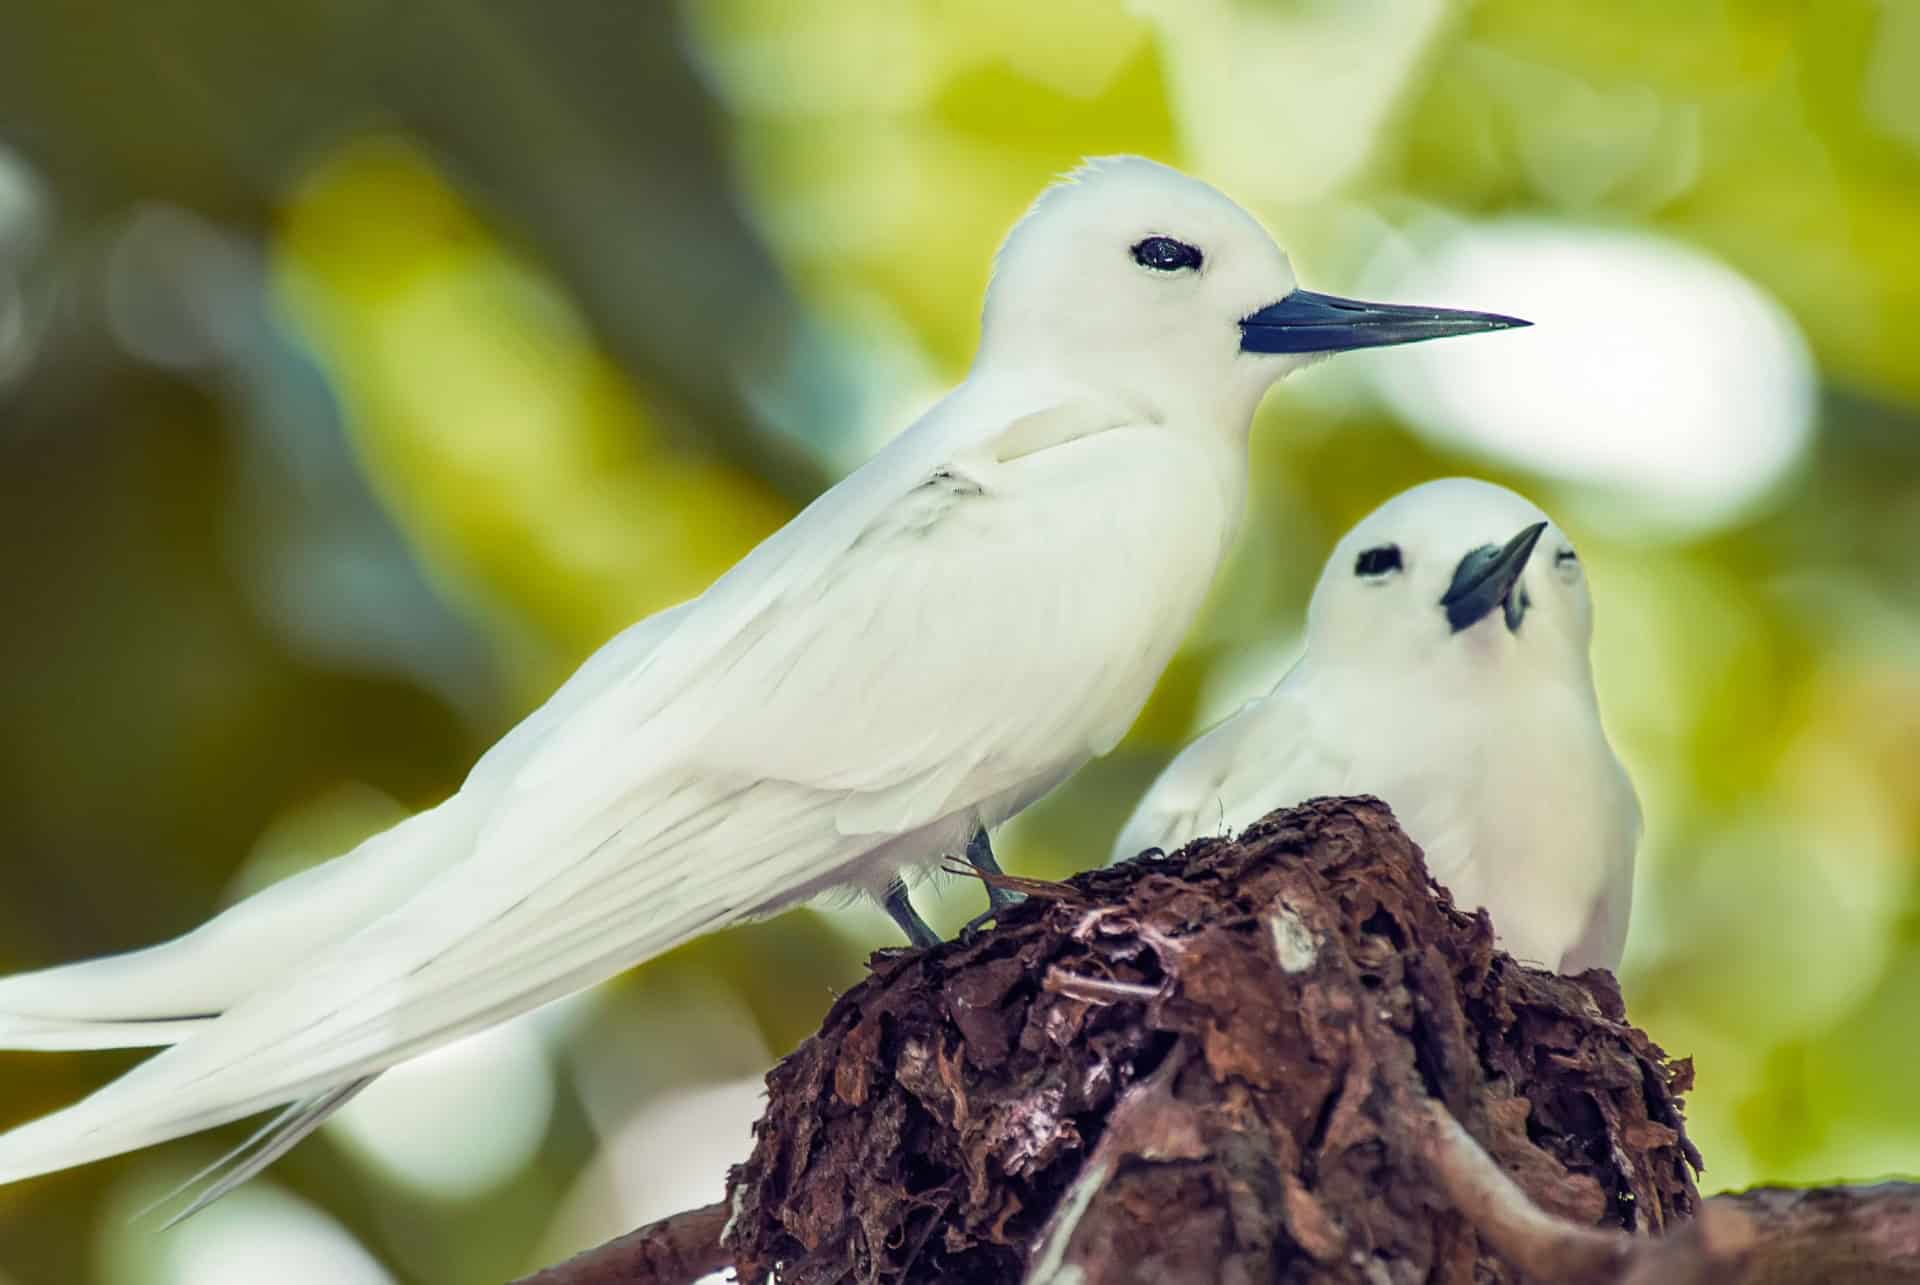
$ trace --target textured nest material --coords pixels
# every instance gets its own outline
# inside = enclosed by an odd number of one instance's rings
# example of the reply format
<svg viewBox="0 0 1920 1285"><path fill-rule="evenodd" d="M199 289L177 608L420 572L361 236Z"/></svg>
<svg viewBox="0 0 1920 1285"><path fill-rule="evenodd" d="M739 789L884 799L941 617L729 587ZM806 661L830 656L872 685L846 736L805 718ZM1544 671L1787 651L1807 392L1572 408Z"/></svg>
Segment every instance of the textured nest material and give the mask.
<svg viewBox="0 0 1920 1285"><path fill-rule="evenodd" d="M1430 880L1420 854L1377 800L1319 800L1269 818L1236 841L1200 840L1174 855L1086 873L1061 884L1003 880L1030 897L975 939L924 951L880 951L869 978L836 1002L819 1032L773 1070L752 1157L734 1170L724 1250L743 1280L818 1283L1117 1281L1482 1282L1524 1279L1487 1216L1468 1217L1475 1180L1435 1171L1436 1131L1461 1127L1557 1226L1661 1233L1696 1214L1698 1154L1683 1134L1679 1098L1693 1075L1627 1022L1615 981L1602 971L1566 978L1519 965L1494 949L1488 917L1462 914Z"/></svg>

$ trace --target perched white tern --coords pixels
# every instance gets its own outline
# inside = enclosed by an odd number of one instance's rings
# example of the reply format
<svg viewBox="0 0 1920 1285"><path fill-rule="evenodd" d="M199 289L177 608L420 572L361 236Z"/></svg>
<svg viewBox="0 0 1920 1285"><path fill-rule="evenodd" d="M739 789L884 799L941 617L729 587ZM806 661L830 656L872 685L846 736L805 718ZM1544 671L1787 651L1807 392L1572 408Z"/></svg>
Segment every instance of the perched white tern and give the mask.
<svg viewBox="0 0 1920 1285"><path fill-rule="evenodd" d="M1618 967L1627 931L1640 813L1635 793L1602 728L1589 658L1593 605L1580 561L1568 538L1525 497L1483 481L1455 477L1419 485L1384 503L1339 540L1325 566L1309 606L1305 653L1268 695L1252 701L1183 750L1148 791L1120 835L1112 860L1125 860L1152 846L1168 851L1197 836L1236 831L1276 808L1324 795L1368 793L1384 798L1458 904L1488 909L1499 941L1514 957L1561 971Z"/></svg>
<svg viewBox="0 0 1920 1285"><path fill-rule="evenodd" d="M1360 303L1298 289L1286 258L1252 217L1211 187L1141 158L1096 160L1045 193L1005 243L987 294L978 354L963 384L693 600L637 623L609 642L542 706L484 755L456 794L329 863L264 890L181 938L152 949L0 980L0 1048L171 1046L77 1104L0 1136L0 1182L66 1168L283 1106L216 1174L196 1207L272 1161L386 1067L595 983L701 935L849 886L874 892L923 940L897 876L930 867L1036 799L1122 738L1193 619L1242 516L1250 420L1267 387L1317 354L1525 325L1498 315Z"/></svg>

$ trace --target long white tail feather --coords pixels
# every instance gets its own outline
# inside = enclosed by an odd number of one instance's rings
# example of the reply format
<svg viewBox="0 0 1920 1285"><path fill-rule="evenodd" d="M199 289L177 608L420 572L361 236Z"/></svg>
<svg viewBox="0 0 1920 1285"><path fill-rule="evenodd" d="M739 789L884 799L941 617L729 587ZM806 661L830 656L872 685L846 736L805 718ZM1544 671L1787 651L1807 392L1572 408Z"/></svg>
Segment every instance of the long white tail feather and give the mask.
<svg viewBox="0 0 1920 1285"><path fill-rule="evenodd" d="M519 918L536 898L514 895L495 918L446 940L443 900L464 890L437 884L324 955L288 983L240 1006L72 1106L0 1135L0 1182L14 1181L159 1143L292 1102L318 1102L345 1085L521 1011L562 997L762 908L742 903L728 879L687 877L713 867L709 857L720 850L809 871L831 868L823 850L857 848L831 832L831 798L786 786L787 797L766 808L716 808L738 802L735 790L698 789L653 815L683 839L674 860L609 862L596 878L566 879L571 894L541 906L531 921ZM415 968L395 971L396 944L421 951ZM704 812L707 830L689 836L687 823ZM305 1117L294 1114L275 1128L293 1128Z"/></svg>
<svg viewBox="0 0 1920 1285"><path fill-rule="evenodd" d="M258 1174L316 1129L378 1077L366 1076L327 1092L293 1102L241 1143L135 1214L137 1219L205 1184L183 1209L169 1217L161 1229L175 1227Z"/></svg>
<svg viewBox="0 0 1920 1285"><path fill-rule="evenodd" d="M0 1156L28 1146L47 1159L25 1166L14 1178L33 1176L147 1144L142 1142L63 1157L59 1137L84 1124L98 1102L113 1103L130 1079L140 1083L166 1057L200 1045L218 1028L221 1011L293 983L329 951L402 903L445 866L471 851L474 831L472 802L457 796L372 838L339 858L274 884L184 936L156 947L0 979L0 1048L40 1051L173 1046L74 1106L0 1135ZM252 1111L175 1113L182 1127L161 1126L149 1143L251 1115ZM308 1094L290 1094L252 1109L258 1111ZM323 1096L333 1086L324 1084L308 1091Z"/></svg>
<svg viewBox="0 0 1920 1285"><path fill-rule="evenodd" d="M28 1051L71 1051L164 1046L180 1042L208 1025L212 1016L165 1018L157 1017L123 1021L103 1021L30 1017L0 1013L0 1049Z"/></svg>
<svg viewBox="0 0 1920 1285"><path fill-rule="evenodd" d="M402 902L448 863L470 851L473 829L466 806L457 797L369 839L348 853L269 886L179 938L146 949L0 978L0 1048L45 1050L151 1046L175 1043L205 1026L206 1020L289 977L316 955Z"/></svg>

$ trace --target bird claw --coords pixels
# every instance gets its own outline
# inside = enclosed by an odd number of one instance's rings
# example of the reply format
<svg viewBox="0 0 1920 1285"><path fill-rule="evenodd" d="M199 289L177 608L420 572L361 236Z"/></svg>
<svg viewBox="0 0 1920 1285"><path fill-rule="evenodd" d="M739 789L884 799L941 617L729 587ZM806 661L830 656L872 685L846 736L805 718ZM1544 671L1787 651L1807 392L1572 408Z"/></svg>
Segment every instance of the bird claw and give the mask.
<svg viewBox="0 0 1920 1285"><path fill-rule="evenodd" d="M968 921L956 932L955 941L963 945L970 944L986 930L984 926L997 920L1000 908L991 906Z"/></svg>
<svg viewBox="0 0 1920 1285"><path fill-rule="evenodd" d="M956 940L962 943L969 943L984 930L984 925L996 921L1005 910L1026 900L1026 895L1010 890L990 886L988 888L988 908L965 923L956 935Z"/></svg>

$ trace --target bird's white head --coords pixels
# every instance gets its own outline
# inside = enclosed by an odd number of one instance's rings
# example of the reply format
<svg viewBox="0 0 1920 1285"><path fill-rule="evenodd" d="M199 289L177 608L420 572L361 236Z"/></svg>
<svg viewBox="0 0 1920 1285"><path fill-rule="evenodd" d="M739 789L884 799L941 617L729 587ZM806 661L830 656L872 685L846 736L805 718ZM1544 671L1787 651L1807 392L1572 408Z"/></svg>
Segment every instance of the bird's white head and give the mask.
<svg viewBox="0 0 1920 1285"><path fill-rule="evenodd" d="M1400 493L1372 512L1342 538L1327 561L1309 607L1308 650L1317 663L1349 665L1369 674L1450 675L1457 679L1485 673L1505 683L1526 672L1552 678L1587 677L1593 611L1583 567L1569 539L1533 502L1505 488L1467 477L1432 481Z"/></svg>
<svg viewBox="0 0 1920 1285"><path fill-rule="evenodd" d="M1526 325L1523 321L1493 314L1363 303L1299 289L1287 257L1252 216L1213 187L1139 156L1091 160L1042 195L1003 245L987 297L979 361L998 369L1026 369L1131 393L1162 413L1196 410L1246 423L1265 388L1292 370L1325 353Z"/></svg>

